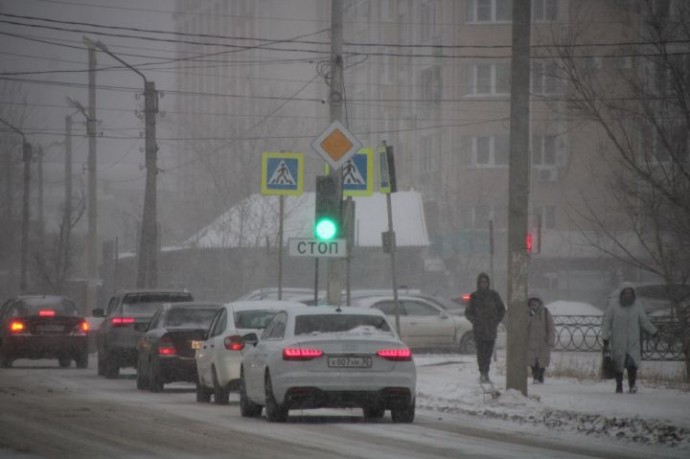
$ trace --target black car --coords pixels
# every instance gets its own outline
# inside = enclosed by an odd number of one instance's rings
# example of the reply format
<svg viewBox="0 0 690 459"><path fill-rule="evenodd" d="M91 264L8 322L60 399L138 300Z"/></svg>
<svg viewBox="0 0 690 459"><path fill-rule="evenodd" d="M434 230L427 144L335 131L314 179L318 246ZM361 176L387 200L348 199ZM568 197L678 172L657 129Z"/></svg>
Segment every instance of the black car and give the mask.
<svg viewBox="0 0 690 459"><path fill-rule="evenodd" d="M120 368L129 367L136 368L138 360L137 345L143 333L157 309L164 303L187 302L194 301L193 297L188 291L172 290L128 290L120 293L112 297L105 312L101 309L95 309L93 313L94 317L105 317L96 333L96 345L98 352L98 374L103 375L107 378L117 378Z"/></svg>
<svg viewBox="0 0 690 459"><path fill-rule="evenodd" d="M6 301L0 308L0 367L9 368L15 359L58 359L60 367L68 368L74 359L78 368L88 368L88 349L87 344L88 324L73 301L63 296L51 295L28 295L16 297Z"/></svg>
<svg viewBox="0 0 690 459"><path fill-rule="evenodd" d="M193 382L197 381L197 372L195 359L196 347L195 343L201 343L204 339L204 335L221 305L216 303L192 302L163 304L154 315L147 330L138 343L137 388L142 389L149 389L153 392L162 392L164 384L178 381Z"/></svg>

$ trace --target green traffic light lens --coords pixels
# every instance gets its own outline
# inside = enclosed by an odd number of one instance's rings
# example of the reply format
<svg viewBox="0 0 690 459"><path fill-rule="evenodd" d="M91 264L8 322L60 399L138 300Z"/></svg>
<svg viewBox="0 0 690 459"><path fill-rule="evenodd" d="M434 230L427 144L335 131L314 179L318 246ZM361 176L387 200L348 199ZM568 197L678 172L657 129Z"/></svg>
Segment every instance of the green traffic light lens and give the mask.
<svg viewBox="0 0 690 459"><path fill-rule="evenodd" d="M315 236L319 239L325 240L329 240L335 237L337 231L337 227L334 221L327 219L322 219L316 223L315 228Z"/></svg>

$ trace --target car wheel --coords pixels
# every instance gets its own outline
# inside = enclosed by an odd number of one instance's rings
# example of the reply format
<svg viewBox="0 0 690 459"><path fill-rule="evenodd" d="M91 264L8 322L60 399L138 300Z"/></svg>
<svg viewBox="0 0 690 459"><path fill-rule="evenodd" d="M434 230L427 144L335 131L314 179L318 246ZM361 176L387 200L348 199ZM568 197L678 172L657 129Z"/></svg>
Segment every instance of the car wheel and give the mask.
<svg viewBox="0 0 690 459"><path fill-rule="evenodd" d="M215 368L213 368L212 371L213 387L214 399L214 403L220 405L227 405L229 402L229 390L227 387L223 387L219 384Z"/></svg>
<svg viewBox="0 0 690 459"><path fill-rule="evenodd" d="M117 363L118 362L111 358L106 358L103 362L103 373L106 378L111 379L116 379L119 375L119 367Z"/></svg>
<svg viewBox="0 0 690 459"><path fill-rule="evenodd" d="M374 419L382 419L385 413L385 409L378 407L364 407L363 410L363 414L365 419L373 420Z"/></svg>
<svg viewBox="0 0 690 459"><path fill-rule="evenodd" d="M163 382L155 361L151 361L149 365L149 388L151 392L156 393L161 393L164 389L164 384Z"/></svg>
<svg viewBox="0 0 690 459"><path fill-rule="evenodd" d="M393 422L398 423L411 423L414 421L415 413L415 400L413 399L411 403L408 407L402 408L395 408L391 409L391 414Z"/></svg>
<svg viewBox="0 0 690 459"><path fill-rule="evenodd" d="M87 350L85 350L78 354L75 360L77 368L81 369L85 369L88 368L89 355Z"/></svg>
<svg viewBox="0 0 690 459"><path fill-rule="evenodd" d="M262 406L255 403L250 400L247 395L246 390L246 386L243 369L241 371L239 393L240 391L240 409L242 417L256 417L260 416L262 410Z"/></svg>
<svg viewBox="0 0 690 459"><path fill-rule="evenodd" d="M460 341L459 345L459 349L460 353L465 354L472 354L476 353L476 345L473 334L472 332L468 332L463 335Z"/></svg>
<svg viewBox="0 0 690 459"><path fill-rule="evenodd" d="M285 422L288 417L288 410L285 405L279 404L276 400L273 392L270 374L267 371L265 381L266 417L269 422Z"/></svg>
<svg viewBox="0 0 690 459"><path fill-rule="evenodd" d="M206 388L197 377L196 386L196 401L202 403L209 403L211 399L211 391Z"/></svg>
<svg viewBox="0 0 690 459"><path fill-rule="evenodd" d="M59 366L62 368L69 368L71 363L71 358L69 357L60 357L58 360Z"/></svg>
<svg viewBox="0 0 690 459"><path fill-rule="evenodd" d="M13 359L12 358L1 351L0 352L0 367L5 368L11 368L13 363Z"/></svg>
<svg viewBox="0 0 690 459"><path fill-rule="evenodd" d="M149 389L150 382L146 374L143 370L141 360L138 360L137 365L137 389L144 390Z"/></svg>

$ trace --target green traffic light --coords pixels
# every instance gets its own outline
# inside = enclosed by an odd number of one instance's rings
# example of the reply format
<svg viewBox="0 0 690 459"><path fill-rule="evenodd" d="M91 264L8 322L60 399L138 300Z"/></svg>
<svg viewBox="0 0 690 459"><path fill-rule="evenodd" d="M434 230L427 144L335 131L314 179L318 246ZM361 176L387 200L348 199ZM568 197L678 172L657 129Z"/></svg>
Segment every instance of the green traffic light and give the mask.
<svg viewBox="0 0 690 459"><path fill-rule="evenodd" d="M337 227L336 223L332 220L328 218L323 218L317 222L314 229L315 231L315 235L318 239L325 240L329 240L333 239L336 235L337 231Z"/></svg>

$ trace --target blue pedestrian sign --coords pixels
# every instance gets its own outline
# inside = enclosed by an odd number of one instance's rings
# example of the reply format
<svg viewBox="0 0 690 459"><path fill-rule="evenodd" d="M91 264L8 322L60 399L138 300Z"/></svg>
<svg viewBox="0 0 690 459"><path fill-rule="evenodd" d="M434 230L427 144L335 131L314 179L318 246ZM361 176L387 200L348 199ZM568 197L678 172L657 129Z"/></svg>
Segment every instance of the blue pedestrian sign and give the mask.
<svg viewBox="0 0 690 459"><path fill-rule="evenodd" d="M263 152L262 157L261 192L264 195L299 195L303 194L304 168L303 154L299 153L269 152Z"/></svg>
<svg viewBox="0 0 690 459"><path fill-rule="evenodd" d="M374 187L374 156L372 148L362 148L356 153L342 164L342 184L343 196L372 196ZM328 174L328 165L326 168L326 174Z"/></svg>

